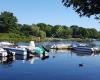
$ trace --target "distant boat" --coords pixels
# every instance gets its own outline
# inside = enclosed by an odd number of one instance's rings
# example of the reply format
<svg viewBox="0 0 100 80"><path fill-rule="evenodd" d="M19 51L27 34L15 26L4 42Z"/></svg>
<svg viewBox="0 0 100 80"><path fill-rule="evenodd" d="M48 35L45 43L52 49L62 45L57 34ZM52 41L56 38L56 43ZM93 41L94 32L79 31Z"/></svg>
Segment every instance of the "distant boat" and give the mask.
<svg viewBox="0 0 100 80"><path fill-rule="evenodd" d="M92 48L88 46L86 46L88 45L83 43L79 43L75 42L77 43L72 43L72 45L71 45L73 50L81 52L84 52L89 53L94 52L94 48Z"/></svg>
<svg viewBox="0 0 100 80"><path fill-rule="evenodd" d="M85 52L91 52L89 53L94 52L94 49L89 47L83 46L76 46L78 47L73 47L73 50Z"/></svg>
<svg viewBox="0 0 100 80"><path fill-rule="evenodd" d="M71 44L65 44L61 43L59 44L55 44L51 46L51 49L68 49L70 45Z"/></svg>
<svg viewBox="0 0 100 80"><path fill-rule="evenodd" d="M1 43L0 41L0 46L10 46L14 44L6 41L2 41Z"/></svg>

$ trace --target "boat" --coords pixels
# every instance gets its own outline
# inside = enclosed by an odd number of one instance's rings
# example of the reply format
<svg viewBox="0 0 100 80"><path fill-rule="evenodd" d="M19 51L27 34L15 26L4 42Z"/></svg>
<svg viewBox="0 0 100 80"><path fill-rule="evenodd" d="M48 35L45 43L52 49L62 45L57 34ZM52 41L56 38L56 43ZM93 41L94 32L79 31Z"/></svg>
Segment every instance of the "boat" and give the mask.
<svg viewBox="0 0 100 80"><path fill-rule="evenodd" d="M34 50L27 49L27 53L30 54L36 55L40 57L48 56L48 52L50 51L43 46L38 46L33 49Z"/></svg>
<svg viewBox="0 0 100 80"><path fill-rule="evenodd" d="M15 52L11 52L10 50L5 50L4 48L0 48L0 56L5 56L9 57L10 56L14 56L15 54Z"/></svg>
<svg viewBox="0 0 100 80"><path fill-rule="evenodd" d="M2 41L1 43L0 41L0 46L12 46L14 44L6 41Z"/></svg>
<svg viewBox="0 0 100 80"><path fill-rule="evenodd" d="M94 52L94 48L89 47L85 46L79 46L71 48L76 51L88 52L92 53L90 52Z"/></svg>
<svg viewBox="0 0 100 80"><path fill-rule="evenodd" d="M15 47L16 48L8 47L6 48L4 48L4 49L13 53L15 53L15 55L27 55L27 50L25 48L21 48Z"/></svg>
<svg viewBox="0 0 100 80"><path fill-rule="evenodd" d="M35 45L34 41L30 41L29 44L30 45L25 46L27 45L18 45L18 47L23 48L25 48L32 51L33 50L35 49Z"/></svg>
<svg viewBox="0 0 100 80"><path fill-rule="evenodd" d="M51 46L51 49L68 49L70 46L70 44L65 44L61 43L59 44L55 44Z"/></svg>
<svg viewBox="0 0 100 80"><path fill-rule="evenodd" d="M94 48L93 47L89 47L87 44L83 43L81 43L75 42L74 44L73 42L71 46L73 50L81 52L89 53L94 52Z"/></svg>
<svg viewBox="0 0 100 80"><path fill-rule="evenodd" d="M33 55L34 54L39 55L41 57L48 56L48 54L49 50L48 50L43 46L37 46L39 47L35 47Z"/></svg>
<svg viewBox="0 0 100 80"><path fill-rule="evenodd" d="M8 55L7 51L2 48L0 48L0 56L7 56Z"/></svg>
<svg viewBox="0 0 100 80"><path fill-rule="evenodd" d="M29 45L28 46L24 46L22 45L17 47L24 48L25 48L27 52L27 54L30 54L28 55L33 54L40 56L41 58L44 54L46 56L49 51L47 48L42 45L36 46L35 45L34 41L30 41Z"/></svg>

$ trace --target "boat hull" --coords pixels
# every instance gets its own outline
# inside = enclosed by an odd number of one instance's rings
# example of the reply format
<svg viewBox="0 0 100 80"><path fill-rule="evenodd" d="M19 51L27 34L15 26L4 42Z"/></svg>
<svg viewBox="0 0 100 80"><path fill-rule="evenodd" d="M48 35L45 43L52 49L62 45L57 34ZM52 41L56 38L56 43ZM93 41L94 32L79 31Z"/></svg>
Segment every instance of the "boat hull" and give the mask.
<svg viewBox="0 0 100 80"><path fill-rule="evenodd" d="M12 52L15 52L15 55L27 55L27 51L24 47L23 49L21 48L5 48L3 49L8 50Z"/></svg>
<svg viewBox="0 0 100 80"><path fill-rule="evenodd" d="M74 47L73 50L77 51L88 52L93 52L93 49L88 47Z"/></svg>

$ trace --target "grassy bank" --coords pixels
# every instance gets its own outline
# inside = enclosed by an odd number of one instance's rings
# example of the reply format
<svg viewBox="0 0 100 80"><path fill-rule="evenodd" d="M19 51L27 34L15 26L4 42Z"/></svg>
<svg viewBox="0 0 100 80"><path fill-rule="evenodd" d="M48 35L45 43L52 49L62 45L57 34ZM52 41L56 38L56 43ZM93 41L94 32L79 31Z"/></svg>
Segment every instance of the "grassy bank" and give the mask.
<svg viewBox="0 0 100 80"><path fill-rule="evenodd" d="M44 41L72 41L85 42L89 41L91 39L87 39L75 38L70 38L66 39L58 38L45 38L35 37L29 36L31 37L22 36L16 35L18 34L6 33L0 33L0 41L5 41L14 42L18 42L22 41L26 42L31 41L39 42Z"/></svg>
<svg viewBox="0 0 100 80"><path fill-rule="evenodd" d="M45 41L72 41L85 42L90 41L90 39L86 39L76 38L69 38L65 39L59 38L46 38Z"/></svg>
<svg viewBox="0 0 100 80"><path fill-rule="evenodd" d="M85 39L75 38L64 39L58 38L48 38L42 39L38 37L30 37L32 38L28 37L24 37L26 38L0 38L0 41L5 41L14 42L18 42L22 41L26 42L31 41L39 42L46 41L72 41L85 42L89 41L89 39Z"/></svg>

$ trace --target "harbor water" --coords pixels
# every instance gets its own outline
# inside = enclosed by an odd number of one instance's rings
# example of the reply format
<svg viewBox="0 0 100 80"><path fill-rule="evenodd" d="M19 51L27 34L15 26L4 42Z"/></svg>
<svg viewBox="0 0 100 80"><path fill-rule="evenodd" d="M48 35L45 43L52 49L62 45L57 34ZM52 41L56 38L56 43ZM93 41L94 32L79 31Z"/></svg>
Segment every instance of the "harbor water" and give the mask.
<svg viewBox="0 0 100 80"><path fill-rule="evenodd" d="M0 57L0 80L99 80L100 78L100 55L98 52L97 54L95 53L88 54L75 52L68 50L55 50L51 49L49 53L49 57L43 59L36 56L31 57L23 56L14 56L10 58L6 57ZM55 43L51 43L47 42L48 43L36 43L36 45L45 44L53 44ZM100 43L100 41L96 41L98 42L95 42L96 46L97 46L100 47L99 45ZM65 44L70 43L68 42L64 42Z"/></svg>

